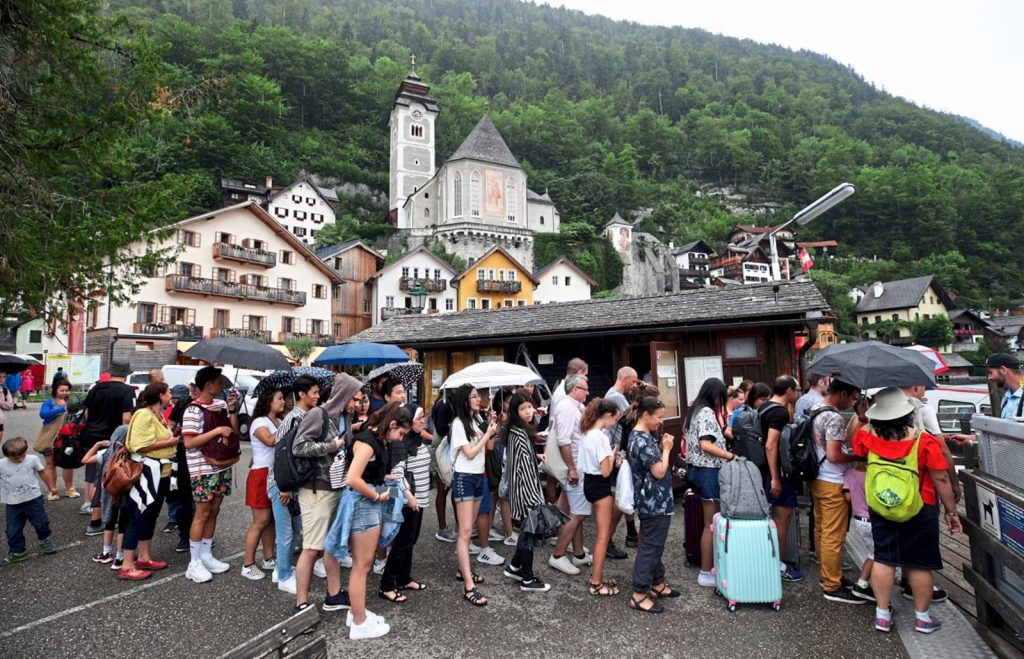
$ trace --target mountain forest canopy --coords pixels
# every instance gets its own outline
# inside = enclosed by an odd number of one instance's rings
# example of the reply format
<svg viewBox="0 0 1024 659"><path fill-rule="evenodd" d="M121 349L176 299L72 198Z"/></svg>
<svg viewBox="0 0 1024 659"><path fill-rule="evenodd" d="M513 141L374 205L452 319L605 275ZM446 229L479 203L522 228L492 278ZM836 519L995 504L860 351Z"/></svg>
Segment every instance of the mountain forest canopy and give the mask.
<svg viewBox="0 0 1024 659"><path fill-rule="evenodd" d="M1024 232L1024 153L955 117L920 108L886 93L828 57L688 29L645 26L510 0L109 0L101 6L87 0L8 0L15 10L0 19L0 35L8 42L18 34L35 59L15 65L13 80L0 81L1 100L22 96L39 107L51 107L2 157L18 160L19 170L45 192L41 198L3 192L3 216L30 218L41 242L53 221L80 246L91 227L127 226L133 240L154 224L216 208L219 178L289 182L305 172L329 183L363 184L379 194L387 191L389 147L386 121L398 84L410 69L410 54L442 109L437 126L438 163L450 155L483 114L489 112L538 192L547 191L557 204L564 224L596 233L613 214L653 209L644 226L665 241L722 241L732 224L780 221L844 180L857 186L857 194L800 231L800 239L836 238L845 257L881 258L882 270L899 278L930 267L965 305L997 306L1021 295L1018 277L1024 255L1013 246ZM387 235L381 194L343 199L335 234L376 238ZM735 216L699 190L727 186L753 200L781 203L778 216ZM815 268L838 295L856 277L873 277L872 261ZM594 253L581 266L602 283L618 281L593 270L612 261ZM5 277L0 292L4 300L29 288L29 280ZM14 136L9 104L0 103L0 131ZM80 210L70 214L56 199L80 200ZM89 290L88 276L70 283L77 290ZM39 154L35 140L55 149ZM76 29L95 37L75 40ZM110 239L108 250L127 243ZM51 249L52 237L35 249Z"/></svg>

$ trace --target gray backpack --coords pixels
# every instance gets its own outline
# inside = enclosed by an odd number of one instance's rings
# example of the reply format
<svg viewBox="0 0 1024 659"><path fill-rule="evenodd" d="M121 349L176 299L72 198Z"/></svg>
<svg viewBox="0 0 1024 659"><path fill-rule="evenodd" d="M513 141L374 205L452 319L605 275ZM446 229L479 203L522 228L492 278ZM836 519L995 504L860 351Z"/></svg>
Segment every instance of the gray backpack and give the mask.
<svg viewBox="0 0 1024 659"><path fill-rule="evenodd" d="M771 508L767 501L760 470L744 457L739 457L729 462L720 469L719 476L721 515L726 518L747 519L764 519L770 515Z"/></svg>

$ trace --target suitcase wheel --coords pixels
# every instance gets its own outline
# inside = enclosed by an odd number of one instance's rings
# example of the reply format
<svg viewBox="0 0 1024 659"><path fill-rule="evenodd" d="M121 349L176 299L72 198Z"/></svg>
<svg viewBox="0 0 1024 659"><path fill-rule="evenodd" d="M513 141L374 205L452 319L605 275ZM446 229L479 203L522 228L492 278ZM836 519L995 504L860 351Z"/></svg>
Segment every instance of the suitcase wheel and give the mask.
<svg viewBox="0 0 1024 659"><path fill-rule="evenodd" d="M734 612L736 611L738 607L737 602L733 601L729 601L727 604L727 610L730 612Z"/></svg>
<svg viewBox="0 0 1024 659"><path fill-rule="evenodd" d="M773 610L777 612L778 611L780 611L781 607L781 601L776 601L771 604Z"/></svg>

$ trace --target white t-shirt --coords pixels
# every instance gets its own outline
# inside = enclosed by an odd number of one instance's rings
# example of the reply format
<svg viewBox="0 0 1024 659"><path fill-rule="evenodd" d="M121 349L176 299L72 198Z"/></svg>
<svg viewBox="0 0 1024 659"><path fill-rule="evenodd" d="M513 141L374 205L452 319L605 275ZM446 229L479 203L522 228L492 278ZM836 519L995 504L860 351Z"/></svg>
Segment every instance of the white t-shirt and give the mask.
<svg viewBox="0 0 1024 659"><path fill-rule="evenodd" d="M461 420L457 418L452 422L451 433L451 448L455 455L454 470L461 473L474 474L483 474L485 470L485 449L480 450L473 459L467 458L460 449L470 444L470 439ZM481 434L474 429L472 441L477 441Z"/></svg>
<svg viewBox="0 0 1024 659"><path fill-rule="evenodd" d="M268 468L272 466L274 458L274 445L267 446L256 437L256 429L265 428L271 433L271 438L276 441L277 427L270 418L265 416L255 419L250 426L250 433L253 456L253 461L252 468Z"/></svg>
<svg viewBox="0 0 1024 659"><path fill-rule="evenodd" d="M601 462L607 458L613 455L608 439L604 432L595 428L585 433L581 441L577 465L580 472L584 474L601 475Z"/></svg>

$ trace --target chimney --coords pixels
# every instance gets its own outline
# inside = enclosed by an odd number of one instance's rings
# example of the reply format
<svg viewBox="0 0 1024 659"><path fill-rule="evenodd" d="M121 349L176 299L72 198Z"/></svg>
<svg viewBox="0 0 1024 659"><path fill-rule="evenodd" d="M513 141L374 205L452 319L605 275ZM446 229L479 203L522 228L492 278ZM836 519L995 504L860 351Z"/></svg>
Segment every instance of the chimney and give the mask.
<svg viewBox="0 0 1024 659"><path fill-rule="evenodd" d="M273 187L273 180L271 176L267 176L265 179L265 186L269 189Z"/></svg>
<svg viewBox="0 0 1024 659"><path fill-rule="evenodd" d="M878 299L882 296L884 289L883 284L877 280L872 286L872 290L874 298Z"/></svg>

